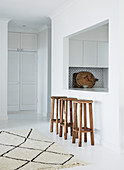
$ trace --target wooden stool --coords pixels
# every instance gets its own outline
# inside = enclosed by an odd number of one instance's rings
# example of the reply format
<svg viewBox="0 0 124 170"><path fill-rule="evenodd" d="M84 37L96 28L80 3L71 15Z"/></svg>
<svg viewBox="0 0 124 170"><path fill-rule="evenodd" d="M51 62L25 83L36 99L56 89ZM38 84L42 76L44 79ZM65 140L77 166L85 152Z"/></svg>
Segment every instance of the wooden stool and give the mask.
<svg viewBox="0 0 124 170"><path fill-rule="evenodd" d="M94 137L93 122L92 107L92 105L93 101L91 100L76 100L78 101L74 101L74 111L73 126L73 134L72 143L75 143L75 133L78 132L79 134L79 147L82 146L82 133L84 133L84 142L87 142L87 133L90 132L91 136L91 145L94 145ZM86 108L86 104L89 104L89 116L90 124L90 128L87 127L87 123ZM79 128L77 128L76 121L75 122L77 115L77 104L80 104L79 115ZM84 127L82 127L82 104L84 104Z"/></svg>
<svg viewBox="0 0 124 170"><path fill-rule="evenodd" d="M62 127L64 127L64 139L66 140L67 139L67 135L68 127L70 127L71 135L72 137L72 129L73 125L72 110L72 102L78 99L76 98L61 98L60 101L61 101L61 105L60 118L60 132L59 136L62 137ZM70 103L70 122L68 122L68 100ZM63 107L64 109L64 121L63 118Z"/></svg>
<svg viewBox="0 0 124 170"><path fill-rule="evenodd" d="M58 119L58 102L60 98L68 98L65 96L52 96L51 99L52 99L51 108L51 119L50 132L53 132L53 123L56 123L56 134L58 134L58 123L60 123L60 119ZM54 120L54 103L56 99L56 117ZM61 104L60 105L61 107Z"/></svg>

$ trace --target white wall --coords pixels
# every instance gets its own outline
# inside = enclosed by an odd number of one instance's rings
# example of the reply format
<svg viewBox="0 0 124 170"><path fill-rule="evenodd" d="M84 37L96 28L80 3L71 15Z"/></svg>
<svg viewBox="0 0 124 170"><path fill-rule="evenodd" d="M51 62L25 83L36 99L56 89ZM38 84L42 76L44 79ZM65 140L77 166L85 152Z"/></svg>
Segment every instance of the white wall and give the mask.
<svg viewBox="0 0 124 170"><path fill-rule="evenodd" d="M111 148L118 151L120 148L119 123L119 119L118 86L118 57L117 59L118 53L117 43L118 41L118 36L117 34L118 30L117 26L118 22L118 0L100 0L102 1L96 0L92 1L88 0L87 1L83 0L73 0L70 6L66 7L53 15L52 18L52 95L64 95L71 96L79 98L92 99L94 100L94 125L96 130L100 131L101 140L103 145L107 147ZM109 20L109 44L110 42L109 49L109 93L100 93L75 91L67 89L67 79L66 77L68 73L68 58L64 55L63 57L63 38L70 35L94 25L105 20ZM65 89L63 88L63 84L66 84ZM115 68L116 65L116 70Z"/></svg>
<svg viewBox="0 0 124 170"><path fill-rule="evenodd" d="M7 51L8 41L8 19L0 19L0 120L6 120L7 118L7 61L8 63L7 55L8 55L7 53L8 49Z"/></svg>
<svg viewBox="0 0 124 170"><path fill-rule="evenodd" d="M119 110L120 112L119 111L120 121L120 133L121 145L124 152L124 42L123 44L124 38L124 2L123 0L119 0L119 21L118 26L119 32L118 37L119 35L119 53L118 57L119 65Z"/></svg>
<svg viewBox="0 0 124 170"><path fill-rule="evenodd" d="M47 28L38 34L38 108L37 106L38 113L42 113L45 117L50 111L49 103L50 99L49 97L51 94L51 85L50 81L51 75L50 69L51 67L49 65L50 61L49 57L50 58L49 40L49 29L51 28Z"/></svg>

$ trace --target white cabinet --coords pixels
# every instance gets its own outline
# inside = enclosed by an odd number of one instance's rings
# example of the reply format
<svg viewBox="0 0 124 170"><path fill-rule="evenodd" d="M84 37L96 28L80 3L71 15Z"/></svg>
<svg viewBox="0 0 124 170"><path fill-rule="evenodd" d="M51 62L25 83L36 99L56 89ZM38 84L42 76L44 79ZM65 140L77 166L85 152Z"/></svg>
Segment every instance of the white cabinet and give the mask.
<svg viewBox="0 0 124 170"><path fill-rule="evenodd" d="M83 62L83 66L97 66L97 42L93 41L84 41L84 53Z"/></svg>
<svg viewBox="0 0 124 170"><path fill-rule="evenodd" d="M98 42L98 66L100 66L107 67L108 65L108 43L106 42Z"/></svg>
<svg viewBox="0 0 124 170"><path fill-rule="evenodd" d="M9 33L8 40L9 44L8 61L8 111L31 110L36 110L37 106L37 38L36 34L13 33Z"/></svg>
<svg viewBox="0 0 124 170"><path fill-rule="evenodd" d="M108 42L96 41L90 41L72 40L72 38L69 42L69 64L70 68L72 66L76 67L80 66L85 67L108 67Z"/></svg>
<svg viewBox="0 0 124 170"><path fill-rule="evenodd" d="M74 65L81 66L82 64L83 57L82 59L83 51L83 46L82 41L70 40L69 43L69 65L72 66L76 66Z"/></svg>
<svg viewBox="0 0 124 170"><path fill-rule="evenodd" d="M37 51L37 34L25 33L17 33L9 32L8 37L8 48L9 50L20 51Z"/></svg>

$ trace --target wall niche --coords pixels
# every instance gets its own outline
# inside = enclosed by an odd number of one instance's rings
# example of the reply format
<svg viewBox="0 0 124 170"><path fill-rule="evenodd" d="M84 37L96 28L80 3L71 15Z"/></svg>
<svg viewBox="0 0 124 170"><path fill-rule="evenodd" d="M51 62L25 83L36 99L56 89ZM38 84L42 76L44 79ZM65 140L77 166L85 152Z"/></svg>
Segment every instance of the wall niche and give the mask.
<svg viewBox="0 0 124 170"><path fill-rule="evenodd" d="M95 91L94 89L98 89L96 91L101 91L108 92L109 80L108 81L109 67L109 50L108 52L109 46L109 25L108 21L104 21L104 22L98 24L81 31L67 37L66 36L66 40L68 37L68 57L69 55L68 64L68 89L76 89L74 86L73 75L74 73L85 72L89 72L93 74L95 78L99 79L98 80L90 91ZM89 88L85 89L84 88L80 88L80 90L89 90Z"/></svg>

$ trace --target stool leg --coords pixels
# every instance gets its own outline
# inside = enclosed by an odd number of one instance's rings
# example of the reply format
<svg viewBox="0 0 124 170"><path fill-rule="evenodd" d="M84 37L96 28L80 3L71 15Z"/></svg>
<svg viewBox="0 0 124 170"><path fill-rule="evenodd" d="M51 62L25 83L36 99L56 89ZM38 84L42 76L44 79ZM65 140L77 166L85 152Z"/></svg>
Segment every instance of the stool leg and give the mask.
<svg viewBox="0 0 124 170"><path fill-rule="evenodd" d="M93 121L92 108L92 103L89 103L89 111L90 123L90 127L92 130L92 132L90 132L91 136L91 145L94 145L94 134L93 125Z"/></svg>
<svg viewBox="0 0 124 170"><path fill-rule="evenodd" d="M61 123L63 123L63 101L60 100L60 132L59 137L62 137L62 128Z"/></svg>
<svg viewBox="0 0 124 170"><path fill-rule="evenodd" d="M67 109L68 105L67 107L67 101L65 101L65 114L64 127L64 138L66 141L67 137Z"/></svg>
<svg viewBox="0 0 124 170"><path fill-rule="evenodd" d="M86 109L86 103L84 103L84 132L86 130L87 126L87 122ZM84 133L84 142L87 142L87 133Z"/></svg>
<svg viewBox="0 0 124 170"><path fill-rule="evenodd" d="M78 127L78 123L77 112L75 117L76 123L75 121L76 125L75 125L77 129ZM76 132L75 135L76 138L78 138L78 132ZM77 103L76 105L76 111L77 109Z"/></svg>
<svg viewBox="0 0 124 170"><path fill-rule="evenodd" d="M72 119L72 101L70 101L70 123L73 124ZM70 127L70 132L72 137L72 127Z"/></svg>
<svg viewBox="0 0 124 170"><path fill-rule="evenodd" d="M54 99L52 99L51 108L51 119L50 132L53 132L53 123L54 111Z"/></svg>
<svg viewBox="0 0 124 170"><path fill-rule="evenodd" d="M80 102L80 116L79 121L80 119L79 124L79 147L83 146L82 145L82 104Z"/></svg>
<svg viewBox="0 0 124 170"><path fill-rule="evenodd" d="M56 99L56 134L58 134L58 99Z"/></svg>
<svg viewBox="0 0 124 170"><path fill-rule="evenodd" d="M72 139L72 143L75 143L75 135L76 131L75 133L74 129L76 129L76 121L77 109L77 105L78 104L74 103L74 110L73 123L73 134Z"/></svg>
<svg viewBox="0 0 124 170"><path fill-rule="evenodd" d="M63 104L64 112L65 114L65 104L63 100ZM68 127L65 128L67 128L66 131L68 134ZM68 106L67 105L67 107L68 107Z"/></svg>

